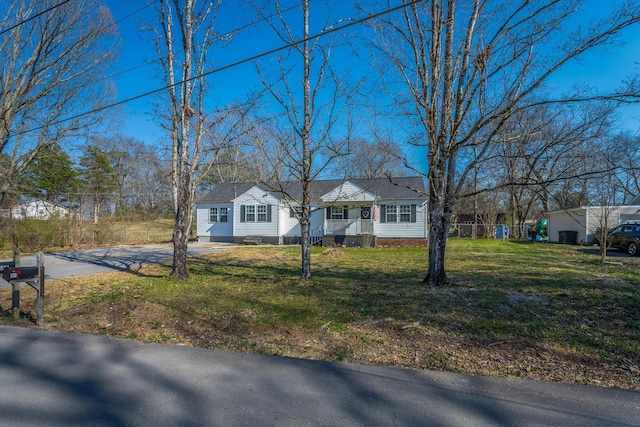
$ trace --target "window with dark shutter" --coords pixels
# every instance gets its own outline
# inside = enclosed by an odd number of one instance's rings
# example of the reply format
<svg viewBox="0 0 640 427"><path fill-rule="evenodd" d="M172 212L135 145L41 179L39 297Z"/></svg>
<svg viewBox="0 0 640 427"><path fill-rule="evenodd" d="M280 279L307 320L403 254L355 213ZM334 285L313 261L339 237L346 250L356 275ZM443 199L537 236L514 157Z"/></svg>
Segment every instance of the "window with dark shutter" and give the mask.
<svg viewBox="0 0 640 427"><path fill-rule="evenodd" d="M240 214L240 222L243 223L245 222L245 205L241 205Z"/></svg>
<svg viewBox="0 0 640 427"><path fill-rule="evenodd" d="M409 205L400 205L399 208L399 222L411 222L411 206Z"/></svg>
<svg viewBox="0 0 640 427"><path fill-rule="evenodd" d="M267 205L258 205L254 208L256 209L257 217L257 222L267 222L268 218L267 211Z"/></svg>
<svg viewBox="0 0 640 427"><path fill-rule="evenodd" d="M269 204L267 206L267 222L272 222L272 206L273 205Z"/></svg>
<svg viewBox="0 0 640 427"><path fill-rule="evenodd" d="M380 205L380 223L386 223L386 205Z"/></svg>
<svg viewBox="0 0 640 427"><path fill-rule="evenodd" d="M417 209L416 205L411 205L411 221L412 223L416 223L417 221Z"/></svg>
<svg viewBox="0 0 640 427"><path fill-rule="evenodd" d="M348 206L344 206L343 209L343 219L348 219Z"/></svg>
<svg viewBox="0 0 640 427"><path fill-rule="evenodd" d="M326 219L331 219L331 207L327 207L326 210Z"/></svg>

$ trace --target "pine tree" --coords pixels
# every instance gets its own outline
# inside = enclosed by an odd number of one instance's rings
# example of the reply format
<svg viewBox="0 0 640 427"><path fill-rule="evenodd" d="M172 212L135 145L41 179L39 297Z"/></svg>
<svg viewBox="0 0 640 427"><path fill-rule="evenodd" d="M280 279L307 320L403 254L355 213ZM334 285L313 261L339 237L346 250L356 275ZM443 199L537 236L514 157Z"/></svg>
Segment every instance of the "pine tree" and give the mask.
<svg viewBox="0 0 640 427"><path fill-rule="evenodd" d="M80 159L80 178L85 192L91 196L93 205L94 224L98 223L99 214L104 202L108 200L113 192L117 189L117 184L115 171L109 153L97 146L93 145L89 145Z"/></svg>

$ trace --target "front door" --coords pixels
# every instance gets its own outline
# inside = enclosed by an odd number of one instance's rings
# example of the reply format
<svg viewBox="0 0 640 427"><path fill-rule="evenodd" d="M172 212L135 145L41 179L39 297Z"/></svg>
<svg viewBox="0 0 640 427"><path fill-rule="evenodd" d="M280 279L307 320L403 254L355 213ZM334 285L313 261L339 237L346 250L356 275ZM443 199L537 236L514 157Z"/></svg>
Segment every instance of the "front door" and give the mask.
<svg viewBox="0 0 640 427"><path fill-rule="evenodd" d="M371 206L362 206L361 209L361 213L360 217L363 219L371 219Z"/></svg>

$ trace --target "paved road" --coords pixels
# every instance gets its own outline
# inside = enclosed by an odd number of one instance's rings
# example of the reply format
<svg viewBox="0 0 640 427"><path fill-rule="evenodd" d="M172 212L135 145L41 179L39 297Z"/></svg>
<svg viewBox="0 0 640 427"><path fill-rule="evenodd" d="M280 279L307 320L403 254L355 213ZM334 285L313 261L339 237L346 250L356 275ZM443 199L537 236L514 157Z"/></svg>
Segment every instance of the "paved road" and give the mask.
<svg viewBox="0 0 640 427"><path fill-rule="evenodd" d="M45 275L51 279L58 279L68 277L94 274L107 271L137 271L144 265L161 263L171 260L173 255L173 246L162 244L151 245L121 246L116 247L65 251L45 254ZM228 249L234 247L229 244L192 242L188 247L188 256L195 256L216 251ZM36 266L35 256L22 256L20 265L27 266ZM0 288L10 286L9 284L0 278ZM0 261L11 261L9 258Z"/></svg>
<svg viewBox="0 0 640 427"><path fill-rule="evenodd" d="M313 426L640 426L640 392L522 380L513 380L426 371L405 370L235 353L162 344L146 344L103 337L14 327L0 326L0 425L25 426Z"/></svg>

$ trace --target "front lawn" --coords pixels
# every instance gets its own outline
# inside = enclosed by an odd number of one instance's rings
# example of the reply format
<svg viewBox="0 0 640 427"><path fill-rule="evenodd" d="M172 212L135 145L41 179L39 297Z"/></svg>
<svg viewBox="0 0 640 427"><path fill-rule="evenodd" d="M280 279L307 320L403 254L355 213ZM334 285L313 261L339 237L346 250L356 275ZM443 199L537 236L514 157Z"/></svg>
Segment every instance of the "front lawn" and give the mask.
<svg viewBox="0 0 640 427"><path fill-rule="evenodd" d="M431 290L421 282L426 274L426 248L396 249L314 248L312 254L313 281L305 282L299 279L300 247L243 247L190 260L190 280L180 281L168 279L169 267L149 267L135 274L112 273L48 283L45 311L45 328L100 334L131 339L325 360L538 379L640 389L640 258L616 257L623 265L600 265L596 249L577 246L484 240L450 239L447 251L447 266L452 285ZM0 307L6 311L0 322L30 326L34 311L29 287L23 287L23 319L15 323L7 312L11 302L11 289L0 290Z"/></svg>

